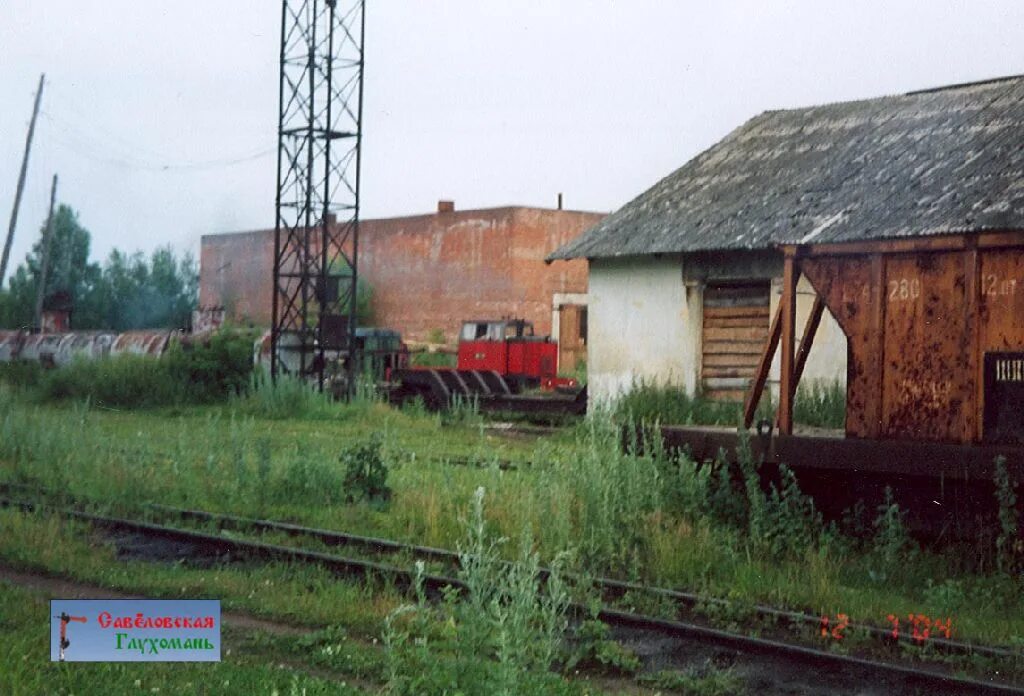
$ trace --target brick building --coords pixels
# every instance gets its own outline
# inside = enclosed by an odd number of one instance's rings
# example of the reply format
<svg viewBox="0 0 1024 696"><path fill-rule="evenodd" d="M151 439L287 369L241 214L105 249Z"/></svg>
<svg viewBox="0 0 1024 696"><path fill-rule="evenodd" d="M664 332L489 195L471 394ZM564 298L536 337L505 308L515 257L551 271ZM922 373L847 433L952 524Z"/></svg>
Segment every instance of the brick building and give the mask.
<svg viewBox="0 0 1024 696"><path fill-rule="evenodd" d="M571 369L574 356L582 349L580 338L586 331L587 261L545 265L544 258L603 218L598 213L509 206L489 209L458 211L449 202L441 202L434 214L360 221L359 272L371 287L374 324L399 330L407 340L422 341L439 332L453 343L462 319L518 316L534 322L537 333L559 336L564 347L562 369ZM201 240L200 307L224 307L228 318L269 326L271 319L274 230L205 235Z"/></svg>

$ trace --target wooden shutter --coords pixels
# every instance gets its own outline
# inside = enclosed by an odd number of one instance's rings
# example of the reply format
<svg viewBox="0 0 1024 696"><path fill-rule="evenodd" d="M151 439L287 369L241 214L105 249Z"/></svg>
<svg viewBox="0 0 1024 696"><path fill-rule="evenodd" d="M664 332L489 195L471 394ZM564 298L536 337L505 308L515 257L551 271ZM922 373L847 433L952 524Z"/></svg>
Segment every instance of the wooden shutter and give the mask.
<svg viewBox="0 0 1024 696"><path fill-rule="evenodd" d="M702 340L702 388L706 397L717 400L742 401L756 369L767 339L770 326L769 305L770 281L708 284L704 289Z"/></svg>

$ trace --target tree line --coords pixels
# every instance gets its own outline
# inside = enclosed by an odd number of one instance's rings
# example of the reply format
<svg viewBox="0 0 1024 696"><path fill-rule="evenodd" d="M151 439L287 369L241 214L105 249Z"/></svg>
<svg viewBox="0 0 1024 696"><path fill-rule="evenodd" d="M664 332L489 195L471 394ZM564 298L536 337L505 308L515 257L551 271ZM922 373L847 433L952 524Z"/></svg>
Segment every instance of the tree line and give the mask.
<svg viewBox="0 0 1024 696"><path fill-rule="evenodd" d="M68 205L61 204L54 213L50 254L44 297L54 297L60 294L70 299L71 327L76 330L102 329L118 331L147 328L175 329L188 327L198 294L198 271L195 259L188 251L179 258L169 246L160 247L147 256L140 251L129 254L114 248L102 264L90 260L91 234L79 222L77 213ZM42 232L25 260L11 275L6 289L0 289L0 327L15 329L33 327L36 296L41 274Z"/></svg>

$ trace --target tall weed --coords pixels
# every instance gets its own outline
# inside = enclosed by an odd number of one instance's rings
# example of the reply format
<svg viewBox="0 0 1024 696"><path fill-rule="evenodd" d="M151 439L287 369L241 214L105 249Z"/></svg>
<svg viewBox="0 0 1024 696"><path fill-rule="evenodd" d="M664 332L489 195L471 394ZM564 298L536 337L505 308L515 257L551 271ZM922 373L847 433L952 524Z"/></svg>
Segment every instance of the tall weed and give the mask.
<svg viewBox="0 0 1024 696"><path fill-rule="evenodd" d="M589 416L577 431L573 456L556 458L543 472L535 494L537 507L551 512L554 518L546 521L544 527L570 535L548 544L549 548L575 545L579 553L579 559L585 567L615 569L627 572L633 566L635 557L643 558L649 517L661 508L665 499L666 479L663 461L665 454L658 447L648 447L642 455L635 446L623 453L620 428L605 414Z"/></svg>
<svg viewBox="0 0 1024 696"><path fill-rule="evenodd" d="M460 577L468 589L464 599L449 593L440 608L427 603L422 581L424 564L416 563L415 604L399 608L387 618L384 641L388 657L389 692L397 694L451 693L516 695L526 693L556 693L564 689L564 682L550 672L567 626L568 591L561 575L562 556L555 559L550 576L542 583L539 560L527 530L518 559L510 565L502 561L499 550L506 540L493 538L488 532L484 513L484 488L479 488L474 495L464 543L460 545Z"/></svg>
<svg viewBox="0 0 1024 696"><path fill-rule="evenodd" d="M793 418L795 422L810 426L833 429L844 428L846 412L846 393L845 386L837 380L812 380L802 383L798 386L794 402Z"/></svg>
<svg viewBox="0 0 1024 696"><path fill-rule="evenodd" d="M289 418L324 419L339 415L339 410L328 395L318 391L305 380L291 375L280 375L273 381L266 372L260 370L251 375L247 391L234 397L231 402L232 406L241 413L274 420Z"/></svg>
<svg viewBox="0 0 1024 696"><path fill-rule="evenodd" d="M871 555L874 567L868 571L871 579L880 582L891 581L894 576L898 575L904 563L916 553L916 547L906 528L904 520L905 514L893 498L892 489L886 486L884 503L877 507L877 515L873 523L875 530L874 547Z"/></svg>
<svg viewBox="0 0 1024 696"><path fill-rule="evenodd" d="M1024 538L1021 534L1016 490L1018 485L1012 479L1007 468L1005 457L999 456L995 461L995 481L998 510L999 532L996 541L996 559L999 570L1005 573L1012 573L1018 570L1024 558Z"/></svg>

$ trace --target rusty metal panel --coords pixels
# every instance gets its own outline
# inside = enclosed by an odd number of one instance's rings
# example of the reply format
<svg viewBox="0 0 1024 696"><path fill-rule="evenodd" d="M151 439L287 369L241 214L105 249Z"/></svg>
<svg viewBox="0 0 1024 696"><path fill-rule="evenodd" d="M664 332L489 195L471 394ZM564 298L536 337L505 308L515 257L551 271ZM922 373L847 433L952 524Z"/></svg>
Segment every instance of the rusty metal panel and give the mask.
<svg viewBox="0 0 1024 696"><path fill-rule="evenodd" d="M801 260L801 269L847 337L848 345L846 435L854 437L867 437L872 432L870 420L877 411L879 395L871 360L876 340L872 324L872 311L871 262L866 257L824 257Z"/></svg>
<svg viewBox="0 0 1024 696"><path fill-rule="evenodd" d="M23 331L0 331L0 362L9 362L17 358L20 351L21 345L26 335Z"/></svg>
<svg viewBox="0 0 1024 696"><path fill-rule="evenodd" d="M130 354L160 356L166 348L171 334L165 331L133 331L119 334L110 349L110 355Z"/></svg>
<svg viewBox="0 0 1024 696"><path fill-rule="evenodd" d="M981 254L980 292L981 334L980 348L982 352L1024 350L1024 250L1020 249L985 250Z"/></svg>
<svg viewBox="0 0 1024 696"><path fill-rule="evenodd" d="M960 441L965 431L965 419L974 405L974 375L969 372L967 356L973 349L965 310L966 282L965 255L961 253L934 253L892 256L886 259L884 291L885 295L884 360L882 417L884 436L937 441Z"/></svg>
<svg viewBox="0 0 1024 696"><path fill-rule="evenodd" d="M989 442L1005 441L1024 437L1024 432L1017 432L1007 418L1013 416L1013 409L1024 409L1024 402L1018 400L1021 387L1012 381L1000 380L997 366L994 361L1001 355L1024 351L1024 248L986 250L981 253L979 278L980 308L980 330L979 349L984 365L984 388L982 396L983 423L982 440ZM1015 422L1019 424L1024 415L1017 413Z"/></svg>
<svg viewBox="0 0 1024 696"><path fill-rule="evenodd" d="M76 359L96 360L105 357L109 352L110 348L116 337L114 333L86 333L77 332L64 334L58 344L53 357L55 365L60 366L68 365Z"/></svg>
<svg viewBox="0 0 1024 696"><path fill-rule="evenodd" d="M873 276L871 256L818 256L802 259L802 269L848 337L847 435L968 443L978 437L976 422L983 416L987 423L993 418L984 397L982 365L989 363L988 354L1024 351L1024 248L1011 248L883 254L875 257L879 270ZM981 440L993 441L982 427ZM871 298L880 296L877 308Z"/></svg>
<svg viewBox="0 0 1024 696"><path fill-rule="evenodd" d="M26 338L19 355L19 359L39 362L45 365L53 365L57 349L61 340L66 334L33 334Z"/></svg>

